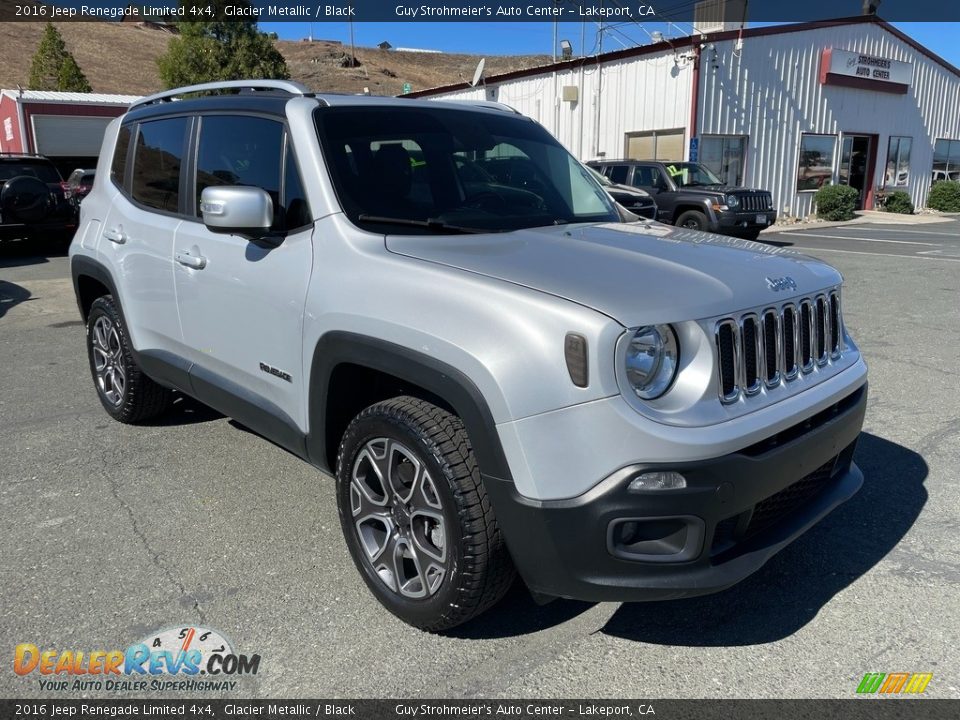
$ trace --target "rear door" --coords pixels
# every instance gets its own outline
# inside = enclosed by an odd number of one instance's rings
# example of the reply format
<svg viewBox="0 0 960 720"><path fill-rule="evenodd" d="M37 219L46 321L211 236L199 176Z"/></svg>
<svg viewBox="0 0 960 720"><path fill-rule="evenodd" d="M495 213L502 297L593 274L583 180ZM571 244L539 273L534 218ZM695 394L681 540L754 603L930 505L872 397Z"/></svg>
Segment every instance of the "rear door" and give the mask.
<svg viewBox="0 0 960 720"><path fill-rule="evenodd" d="M191 217L179 228L174 249L176 288L185 341L192 351L191 381L198 398L285 446L295 439L295 428L305 429L307 391L302 365L302 328L306 291L312 268L312 223L285 123L272 117L231 114L212 114L199 117L195 167L191 172ZM250 241L236 235L213 233L204 226L199 210L202 189L212 186L257 186L269 193L274 203L274 227L282 240L276 246Z"/></svg>
<svg viewBox="0 0 960 720"><path fill-rule="evenodd" d="M141 361L149 375L183 388L186 380L186 363L176 302L172 261L174 236L183 219L184 158L187 150L191 117L181 116L127 125L121 128L117 143L114 166L110 181L118 190L99 229L100 237L96 245L101 258L111 269L120 297L121 306L134 346L142 355Z"/></svg>

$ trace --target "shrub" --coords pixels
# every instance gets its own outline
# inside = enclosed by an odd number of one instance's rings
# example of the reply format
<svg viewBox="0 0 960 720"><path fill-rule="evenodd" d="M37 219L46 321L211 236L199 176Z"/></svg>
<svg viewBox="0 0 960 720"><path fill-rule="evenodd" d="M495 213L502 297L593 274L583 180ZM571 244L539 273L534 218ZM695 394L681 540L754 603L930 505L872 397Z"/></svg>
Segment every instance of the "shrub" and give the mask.
<svg viewBox="0 0 960 720"><path fill-rule="evenodd" d="M895 191L888 195L884 204L883 209L888 212L902 214L913 214L915 209L908 194L903 191Z"/></svg>
<svg viewBox="0 0 960 720"><path fill-rule="evenodd" d="M818 218L830 221L843 221L855 218L854 212L859 199L859 191L852 187L844 185L829 185L823 187L816 192L814 199Z"/></svg>
<svg viewBox="0 0 960 720"><path fill-rule="evenodd" d="M954 181L940 181L933 185L929 194L927 205L929 208L945 212L960 212L960 182Z"/></svg>

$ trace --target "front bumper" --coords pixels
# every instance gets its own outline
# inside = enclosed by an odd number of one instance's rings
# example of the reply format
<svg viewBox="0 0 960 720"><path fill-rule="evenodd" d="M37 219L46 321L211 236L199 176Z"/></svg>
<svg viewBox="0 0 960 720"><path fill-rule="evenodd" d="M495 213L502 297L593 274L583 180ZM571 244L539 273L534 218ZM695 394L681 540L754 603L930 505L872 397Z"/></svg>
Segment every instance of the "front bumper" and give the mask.
<svg viewBox="0 0 960 720"><path fill-rule="evenodd" d="M760 211L726 211L718 212L716 216L716 227L711 229L712 231L727 234L748 233L766 228L776 223L777 215L775 209Z"/></svg>
<svg viewBox="0 0 960 720"><path fill-rule="evenodd" d="M485 484L506 541L522 577L534 593L591 601L623 601L671 599L713 593L735 584L759 569L768 559L857 492L864 480L852 457L865 414L867 391L865 383L835 404L799 424L740 451L722 457L694 462L631 466L617 472L583 495L571 499L539 501L520 496L511 482L485 477ZM688 481L685 489L637 493L626 490L631 478L654 469L680 472Z"/></svg>

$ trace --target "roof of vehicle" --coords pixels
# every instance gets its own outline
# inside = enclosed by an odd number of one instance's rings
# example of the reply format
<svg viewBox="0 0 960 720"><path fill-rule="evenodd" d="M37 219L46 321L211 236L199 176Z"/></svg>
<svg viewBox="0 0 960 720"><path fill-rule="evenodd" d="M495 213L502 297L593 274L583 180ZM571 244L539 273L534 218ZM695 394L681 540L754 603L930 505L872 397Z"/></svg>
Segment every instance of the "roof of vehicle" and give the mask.
<svg viewBox="0 0 960 720"><path fill-rule="evenodd" d="M25 153L0 153L0 162L27 162L53 164L50 160L44 156L40 155Z"/></svg>

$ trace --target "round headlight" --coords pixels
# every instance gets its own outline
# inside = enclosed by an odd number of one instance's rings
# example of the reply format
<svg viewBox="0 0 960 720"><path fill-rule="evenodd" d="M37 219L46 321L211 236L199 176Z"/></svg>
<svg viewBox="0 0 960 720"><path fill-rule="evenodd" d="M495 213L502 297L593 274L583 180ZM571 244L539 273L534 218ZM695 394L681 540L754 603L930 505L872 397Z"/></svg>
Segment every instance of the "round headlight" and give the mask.
<svg viewBox="0 0 960 720"><path fill-rule="evenodd" d="M734 195L726 195L725 201L728 207L732 209L739 207L740 201L738 197Z"/></svg>
<svg viewBox="0 0 960 720"><path fill-rule="evenodd" d="M677 371L679 355L676 335L669 325L643 326L635 330L627 346L625 365L626 377L633 391L639 398L647 400L659 397L665 393L673 381Z"/></svg>

